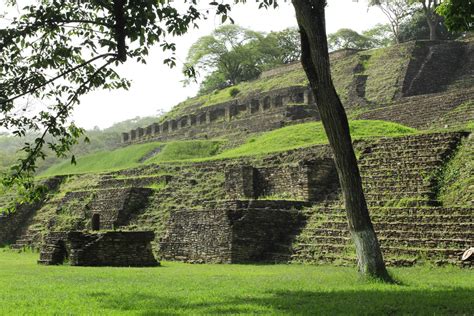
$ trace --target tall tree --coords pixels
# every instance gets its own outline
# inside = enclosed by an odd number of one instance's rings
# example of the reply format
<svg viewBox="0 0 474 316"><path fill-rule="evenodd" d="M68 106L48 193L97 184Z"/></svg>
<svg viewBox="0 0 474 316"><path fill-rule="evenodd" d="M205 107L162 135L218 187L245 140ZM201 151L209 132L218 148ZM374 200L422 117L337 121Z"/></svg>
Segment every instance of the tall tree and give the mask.
<svg viewBox="0 0 474 316"><path fill-rule="evenodd" d="M408 0L413 5L421 4L422 10L423 12L430 31L430 40L439 40L439 35L437 32L438 24L442 23L442 19L440 15L436 11L437 8L441 1L442 0Z"/></svg>
<svg viewBox="0 0 474 316"><path fill-rule="evenodd" d="M400 33L400 26L409 15L413 13L413 8L409 5L408 0L369 0L369 6L377 6L383 13L389 21L390 26L397 44L401 42Z"/></svg>
<svg viewBox="0 0 474 316"><path fill-rule="evenodd" d="M210 35L204 36L199 39L190 47L186 61L185 70L192 68L196 70L213 71L219 71L232 85L240 82L244 80L252 79L258 75L260 71L259 67L262 63L262 55L259 49L259 42L263 40L264 34L257 32L232 24L230 25L224 25L218 28Z"/></svg>
<svg viewBox="0 0 474 316"><path fill-rule="evenodd" d="M375 44L372 39L366 36L362 35L351 29L344 28L340 29L334 33L328 35L328 44L330 50L347 49L367 49L374 48Z"/></svg>
<svg viewBox="0 0 474 316"><path fill-rule="evenodd" d="M330 145L333 151L336 166L344 197L347 217L352 238L355 243L359 270L362 275L390 281L383 259L378 240L371 222L363 191L361 178L352 144L348 121L344 108L334 87L331 77L325 21L326 0L292 0L300 30L302 47L302 64L310 83Z"/></svg>

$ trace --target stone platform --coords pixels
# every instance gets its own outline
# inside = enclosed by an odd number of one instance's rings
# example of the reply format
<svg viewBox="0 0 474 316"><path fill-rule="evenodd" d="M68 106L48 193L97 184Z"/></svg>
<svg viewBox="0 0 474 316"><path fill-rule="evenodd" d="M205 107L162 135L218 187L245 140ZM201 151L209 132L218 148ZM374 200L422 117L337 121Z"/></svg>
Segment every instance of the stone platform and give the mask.
<svg viewBox="0 0 474 316"><path fill-rule="evenodd" d="M44 243L41 249L39 264L50 265L56 265L64 263L68 259L71 266L104 266L127 267L147 267L158 266L159 264L154 257L151 248L151 242L154 238L154 233L150 231L130 232L114 231L112 232L52 232L44 238Z"/></svg>

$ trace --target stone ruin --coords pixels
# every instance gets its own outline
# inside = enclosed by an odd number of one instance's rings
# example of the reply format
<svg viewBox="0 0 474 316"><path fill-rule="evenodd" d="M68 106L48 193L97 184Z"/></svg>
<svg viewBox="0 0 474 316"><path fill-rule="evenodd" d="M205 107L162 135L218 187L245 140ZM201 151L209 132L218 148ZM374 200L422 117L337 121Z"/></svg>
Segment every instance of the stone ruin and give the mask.
<svg viewBox="0 0 474 316"><path fill-rule="evenodd" d="M185 210L172 212L168 223L168 231L160 243L160 253L165 260L176 260L194 263L238 263L261 262L288 262L293 237L299 232L305 219L300 211L303 206L308 206L309 203L293 201L281 201L235 200L217 203L207 206L205 211L189 211Z"/></svg>
<svg viewBox="0 0 474 316"><path fill-rule="evenodd" d="M319 115L310 90L304 86L294 86L261 93L257 96L238 99L201 108L180 118L172 119L159 123L155 123L147 127L134 129L127 133L122 133L122 143L133 143L151 141L159 141L184 138L201 137L205 134L208 138L228 134L231 129L245 130L249 132L257 132L281 127L283 122L307 119L318 119Z"/></svg>
<svg viewBox="0 0 474 316"><path fill-rule="evenodd" d="M152 252L151 241L154 241L154 233L150 231L139 231L127 232L123 231L103 232L81 232L73 231L71 232L52 232L45 236L38 263L46 265L56 265L63 264L67 259L72 266L104 266L127 267L151 267L159 265Z"/></svg>

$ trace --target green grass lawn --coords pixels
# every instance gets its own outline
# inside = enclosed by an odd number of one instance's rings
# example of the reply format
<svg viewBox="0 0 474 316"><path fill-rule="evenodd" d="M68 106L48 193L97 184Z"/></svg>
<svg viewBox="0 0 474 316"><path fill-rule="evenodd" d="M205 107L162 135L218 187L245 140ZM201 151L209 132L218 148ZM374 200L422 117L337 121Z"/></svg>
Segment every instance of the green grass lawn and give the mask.
<svg viewBox="0 0 474 316"><path fill-rule="evenodd" d="M402 284L394 285L360 281L354 267L313 266L305 265L194 265L166 262L159 268L100 268L57 266L40 266L35 263L39 255L34 253L15 253L0 250L0 315L102 315L117 314L136 315L263 314L286 315L319 315L348 314L383 315L405 314L428 315L471 315L474 309L474 275L472 270L462 270L454 267L440 268L419 267L390 269L392 273Z"/></svg>
<svg viewBox="0 0 474 316"><path fill-rule="evenodd" d="M144 164L167 162L190 161L200 161L212 159L237 158L243 156L260 155L314 145L327 143L327 138L323 128L321 122L311 122L286 127L260 134L259 136L252 136L241 146L217 154L222 141L218 140L203 140L175 141L164 143L156 142L132 145L108 152L100 152L77 158L77 165L71 165L68 160L51 167L41 174L41 176L50 176L64 174L77 174L95 172L104 172L135 167ZM372 120L357 120L350 122L351 134L354 139L385 136L395 136L413 134L416 130L396 123ZM149 152L162 148L157 154L145 161L141 161Z"/></svg>

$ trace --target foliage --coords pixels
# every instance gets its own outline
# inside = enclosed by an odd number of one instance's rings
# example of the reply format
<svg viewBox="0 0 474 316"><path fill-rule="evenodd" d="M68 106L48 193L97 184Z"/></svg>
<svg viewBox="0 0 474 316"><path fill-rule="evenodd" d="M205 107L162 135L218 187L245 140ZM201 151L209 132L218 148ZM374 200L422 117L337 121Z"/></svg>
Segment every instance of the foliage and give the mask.
<svg viewBox="0 0 474 316"><path fill-rule="evenodd" d="M421 11L416 12L400 25L400 38L401 42L405 42L415 40L425 40L430 38L430 30L426 21L426 17ZM436 27L436 32L438 35L439 39L452 39L456 38L459 34L448 31L443 23L438 23Z"/></svg>
<svg viewBox="0 0 474 316"><path fill-rule="evenodd" d="M197 71L217 71L223 75L226 80L232 85L242 81L254 78L259 74L259 67L261 64L262 55L260 50L259 43L263 38L263 34L232 24L233 25L224 25L218 28L210 35L204 36L198 39L190 48L187 56L185 70L193 68Z"/></svg>
<svg viewBox="0 0 474 316"><path fill-rule="evenodd" d="M463 140L459 149L448 163L439 176L439 198L445 206L467 206L471 204L474 199L474 140L467 138Z"/></svg>
<svg viewBox="0 0 474 316"><path fill-rule="evenodd" d="M145 62L149 48L159 42L164 51L174 52L175 44L167 42L167 35L180 36L202 16L195 7L196 1L191 1L186 12L182 14L172 5L166 1L129 1L117 0L112 3L101 1L73 1L49 0L30 5L19 10L19 17L15 16L7 27L0 29L0 88L0 110L1 114L0 127L8 129L16 136L25 136L27 132L39 132L40 136L30 143L25 143L22 149L27 155L19 157L19 162L11 168L11 172L2 179L5 186L23 186L26 190L32 187L32 175L37 168L36 161L45 158L46 154L44 148L48 147L59 157L65 156L84 131L70 122L69 116L75 105L79 103L80 96L94 89L116 89L129 87L129 82L121 78L113 68L129 59ZM30 97L46 103L46 107L28 115ZM213 3L218 14L226 14L228 7L222 4ZM176 63L172 55L163 61L172 67ZM7 2L12 6L16 4L15 0ZM72 155L72 163L76 159ZM46 141L48 134L51 138Z"/></svg>
<svg viewBox="0 0 474 316"><path fill-rule="evenodd" d="M444 17L444 22L448 30L460 32L474 30L474 18L473 14L474 10L474 2L467 0L445 0L440 4L435 12Z"/></svg>
<svg viewBox="0 0 474 316"><path fill-rule="evenodd" d="M212 34L200 38L190 47L184 70L185 73L206 72L208 74L201 83L200 94L208 93L214 90L231 86L243 81L254 79L265 69L298 60L300 54L299 35L296 29L289 29L279 32L273 32L267 35L235 25L223 25L215 30Z"/></svg>
<svg viewBox="0 0 474 316"><path fill-rule="evenodd" d="M343 28L334 33L328 35L328 44L330 50L347 49L366 49L373 48L374 44L369 37L362 35L351 29Z"/></svg>
<svg viewBox="0 0 474 316"><path fill-rule="evenodd" d="M161 268L105 268L60 266L56 267L46 267L35 264L39 254L33 253L20 254L0 249L0 267L2 274L0 281L0 313L5 315L18 314L50 315L66 313L77 315L127 315L131 314L150 315L154 314L171 315L265 314L274 315L336 315L357 314L384 315L388 313L396 315L401 314L456 315L471 314L473 293L472 271L453 267L435 268L428 267L392 268L391 272L404 286L362 281L353 273L353 267L295 265L194 265L164 261Z"/></svg>
<svg viewBox="0 0 474 316"><path fill-rule="evenodd" d="M229 92L230 96L233 98L235 98L240 92L240 90L236 87L234 87L230 89Z"/></svg>
<svg viewBox="0 0 474 316"><path fill-rule="evenodd" d="M370 39L374 48L377 48L386 47L390 45L395 42L395 40L390 28L391 27L387 24L378 24L373 27L372 28L362 32L362 35Z"/></svg>
<svg viewBox="0 0 474 316"><path fill-rule="evenodd" d="M442 18L437 14L436 10L439 5L443 0L406 0L412 5L417 6L421 6L421 10L425 17L430 33L429 40L435 40L439 39L437 30L439 26L442 22Z"/></svg>
<svg viewBox="0 0 474 316"><path fill-rule="evenodd" d="M415 9L407 0L369 0L369 6L377 6L383 13L389 21L391 30L395 39L396 43L401 43L400 31L400 27L403 22L411 15L412 15Z"/></svg>

